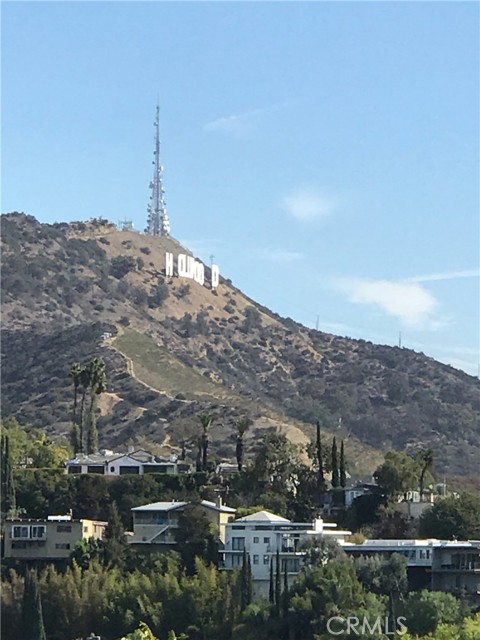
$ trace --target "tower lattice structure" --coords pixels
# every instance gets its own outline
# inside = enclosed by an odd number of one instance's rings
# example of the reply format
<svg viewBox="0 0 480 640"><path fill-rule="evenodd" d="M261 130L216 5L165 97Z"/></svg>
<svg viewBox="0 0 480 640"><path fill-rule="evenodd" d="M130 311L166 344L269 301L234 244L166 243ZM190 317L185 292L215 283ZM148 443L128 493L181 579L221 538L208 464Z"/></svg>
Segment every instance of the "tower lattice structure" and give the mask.
<svg viewBox="0 0 480 640"><path fill-rule="evenodd" d="M151 195L147 210L148 211L147 226L146 232L155 236L168 236L170 233L170 222L166 207L163 185L163 167L160 161L159 115L160 109L158 104L156 108L155 131L155 142L154 159L152 163L154 166L154 172L153 179L150 183Z"/></svg>

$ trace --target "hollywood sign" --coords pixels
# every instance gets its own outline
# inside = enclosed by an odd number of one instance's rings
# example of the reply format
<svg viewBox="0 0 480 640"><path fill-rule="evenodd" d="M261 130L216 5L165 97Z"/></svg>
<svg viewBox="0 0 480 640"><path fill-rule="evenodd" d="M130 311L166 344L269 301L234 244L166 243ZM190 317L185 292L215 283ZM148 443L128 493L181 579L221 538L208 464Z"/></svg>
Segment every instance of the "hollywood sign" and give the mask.
<svg viewBox="0 0 480 640"><path fill-rule="evenodd" d="M179 277L185 277L193 280L203 286L205 283L205 271L203 263L196 260L191 256L180 254L177 257L177 273ZM165 258L165 273L166 277L174 277L174 254L166 251ZM210 287L213 291L218 287L220 274L218 266L212 264L211 269Z"/></svg>

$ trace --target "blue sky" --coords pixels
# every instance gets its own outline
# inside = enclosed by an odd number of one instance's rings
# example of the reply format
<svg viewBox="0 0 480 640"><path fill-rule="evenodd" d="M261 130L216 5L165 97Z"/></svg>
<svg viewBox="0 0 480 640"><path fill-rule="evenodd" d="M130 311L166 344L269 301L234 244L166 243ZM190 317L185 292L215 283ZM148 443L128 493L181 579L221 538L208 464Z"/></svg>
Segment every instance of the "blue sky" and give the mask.
<svg viewBox="0 0 480 640"><path fill-rule="evenodd" d="M154 108L159 97L164 183L173 235L207 262L212 253L222 272L251 297L279 313L321 330L384 344L402 344L478 376L479 345L479 5L470 2L2 2L2 211L28 212L44 222L79 220L101 215L115 222L130 217L138 230L144 230L152 169Z"/></svg>

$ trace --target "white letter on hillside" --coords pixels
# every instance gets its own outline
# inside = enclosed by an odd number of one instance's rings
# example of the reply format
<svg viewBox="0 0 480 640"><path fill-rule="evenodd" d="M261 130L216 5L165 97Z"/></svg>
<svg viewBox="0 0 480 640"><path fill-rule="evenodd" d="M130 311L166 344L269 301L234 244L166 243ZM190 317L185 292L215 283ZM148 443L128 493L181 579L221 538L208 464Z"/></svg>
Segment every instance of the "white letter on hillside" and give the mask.
<svg viewBox="0 0 480 640"><path fill-rule="evenodd" d="M186 271L187 273L185 275L190 278L194 278L194 258L190 256L187 256L186 261Z"/></svg>
<svg viewBox="0 0 480 640"><path fill-rule="evenodd" d="M173 254L169 252L166 252L165 257L165 273L166 277L170 277L173 276Z"/></svg>
<svg viewBox="0 0 480 640"><path fill-rule="evenodd" d="M177 260L177 266L178 274L181 278L182 277L188 276L188 274L186 266L186 255L184 254L179 254Z"/></svg>
<svg viewBox="0 0 480 640"><path fill-rule="evenodd" d="M216 289L218 287L219 283L219 269L217 265L212 265L211 268L211 287L212 289Z"/></svg>
<svg viewBox="0 0 480 640"><path fill-rule="evenodd" d="M194 263L194 273L193 277L196 282L201 285L205 284L204 283L204 267L203 263L196 261Z"/></svg>

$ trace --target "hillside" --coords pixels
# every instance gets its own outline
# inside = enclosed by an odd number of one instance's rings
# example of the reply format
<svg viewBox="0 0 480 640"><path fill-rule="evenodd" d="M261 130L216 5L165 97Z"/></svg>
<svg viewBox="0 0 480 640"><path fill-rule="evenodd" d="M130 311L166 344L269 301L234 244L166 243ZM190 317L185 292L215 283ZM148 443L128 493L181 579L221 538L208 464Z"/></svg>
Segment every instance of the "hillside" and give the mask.
<svg viewBox="0 0 480 640"><path fill-rule="evenodd" d="M85 223L45 225L24 214L2 215L2 294L3 316L2 343L2 413L48 429L51 434L68 434L72 395L69 372L72 362L100 355L107 361L109 392L101 396L99 426L102 445L113 447L129 442L154 442L165 450L175 450L198 430L197 413L207 411L214 415L215 455L224 460L234 455L234 419L248 414L256 424L246 443L253 448L263 429L273 427L282 429L291 439L302 444L312 437L315 420L319 419L326 431L347 439L347 454L359 473L373 470L386 448L407 449L414 446L429 446L435 450L438 472L452 474L480 474L480 384L477 379L409 349L382 346L308 329L259 305L222 278L217 291L177 276L165 278L165 252L192 254L174 240L121 231L102 219ZM211 270L205 265L207 282ZM101 337L107 330L113 337Z"/></svg>

